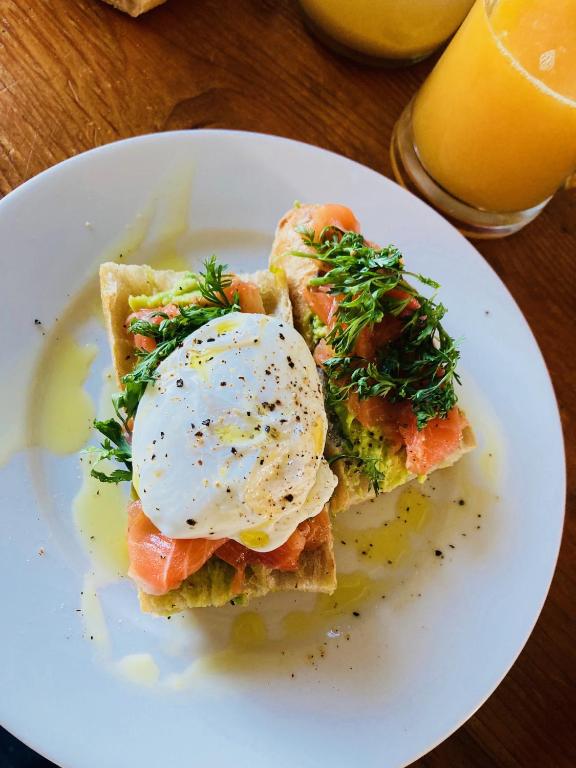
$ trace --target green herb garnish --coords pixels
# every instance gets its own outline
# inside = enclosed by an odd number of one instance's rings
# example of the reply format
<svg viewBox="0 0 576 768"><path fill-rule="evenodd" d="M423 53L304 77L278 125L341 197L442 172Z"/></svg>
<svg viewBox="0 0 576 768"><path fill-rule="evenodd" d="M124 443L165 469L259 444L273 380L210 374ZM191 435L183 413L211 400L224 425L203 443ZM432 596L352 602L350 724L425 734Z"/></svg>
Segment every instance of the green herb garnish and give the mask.
<svg viewBox="0 0 576 768"><path fill-rule="evenodd" d="M132 480L132 461L131 446L128 442L122 425L113 418L103 421L94 420L94 427L107 438L102 442L100 448L93 447L87 450L95 455L95 463L91 470L91 475L102 482L115 483ZM113 459L123 464L126 469L115 469L109 475L97 470L96 467L99 462L106 459Z"/></svg>
<svg viewBox="0 0 576 768"><path fill-rule="evenodd" d="M422 295L405 280L409 276L436 290L440 285L432 279L404 270L400 251L391 245L380 249L369 246L362 235L327 226L316 241L313 231L300 230L304 244L315 251L312 256L328 268L324 273L310 281L310 288L329 287L329 293L341 296L335 317L336 323L324 339L334 348L335 356L325 362L324 368L331 385L328 391L327 405L344 400L354 391L360 399L378 396L387 397L391 402L410 401L415 415L418 429L422 429L433 417L445 417L457 401L453 382L460 382L455 367L460 356L455 343L443 327L441 321L446 311L444 306ZM383 321L386 315L392 315L403 321L398 338L384 344L377 352L376 361L369 361L355 354L354 348L361 332ZM294 251L294 255L311 259L311 253ZM407 312L417 301L418 308Z"/></svg>
<svg viewBox="0 0 576 768"><path fill-rule="evenodd" d="M198 274L198 291L212 306L187 305L179 307L179 314L172 318L160 311L151 314L149 318L162 317L160 324L143 319L133 319L128 332L154 339L157 345L153 351L136 350L140 360L131 372L122 377L123 390L112 397L117 420L95 421L94 425L106 438L99 449L93 449L97 454L97 461L113 458L123 463L127 469L114 470L109 476L92 468L91 475L104 482L119 482L132 479L131 448L125 438L129 431L128 422L136 413L138 405L149 383L154 382L157 366L182 344L191 333L212 320L240 310L239 298L236 292L230 301L224 291L232 282L231 277L225 273L227 266L217 264L215 256L205 262L204 271Z"/></svg>
<svg viewBox="0 0 576 768"><path fill-rule="evenodd" d="M350 452L342 452L329 458L328 462L330 465L342 459L345 463L357 465L355 470L363 473L368 479L369 488L373 490L375 494L380 494L380 485L384 482L385 476L378 466L379 460L375 457L363 457L357 454Z"/></svg>

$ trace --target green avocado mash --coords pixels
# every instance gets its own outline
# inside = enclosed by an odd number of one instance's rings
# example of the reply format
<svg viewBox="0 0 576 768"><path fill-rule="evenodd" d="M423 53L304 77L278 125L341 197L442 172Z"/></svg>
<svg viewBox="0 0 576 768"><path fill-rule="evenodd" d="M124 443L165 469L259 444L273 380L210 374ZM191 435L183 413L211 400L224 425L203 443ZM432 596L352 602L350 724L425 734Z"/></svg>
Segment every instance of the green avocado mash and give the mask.
<svg viewBox="0 0 576 768"><path fill-rule="evenodd" d="M339 403L333 406L334 413L338 420L341 432L352 454L364 460L376 462L376 467L384 478L379 483L379 491L387 492L409 480L409 474L405 466L405 457L401 454L390 452L385 438L377 428L367 429L359 422L347 407L345 403Z"/></svg>
<svg viewBox="0 0 576 768"><path fill-rule="evenodd" d="M192 303L195 299L201 295L198 290L198 278L196 274L189 271L181 281L179 285L170 290L161 292L151 295L146 295L130 296L128 300L130 306L133 311L137 311L141 309L148 309L167 305L171 303L179 305L184 305Z"/></svg>
<svg viewBox="0 0 576 768"><path fill-rule="evenodd" d="M318 316L312 313L310 317L311 336L314 346L316 346L320 340L325 337L328 333L328 327L324 325Z"/></svg>
<svg viewBox="0 0 576 768"><path fill-rule="evenodd" d="M235 597L231 589L232 580L235 572L234 568L216 557L211 557L197 572L188 577L179 588L160 596L145 595L140 598L145 601L144 608L160 615L170 615L189 607L221 606L229 602L233 599L235 604L242 604L243 599L240 595Z"/></svg>

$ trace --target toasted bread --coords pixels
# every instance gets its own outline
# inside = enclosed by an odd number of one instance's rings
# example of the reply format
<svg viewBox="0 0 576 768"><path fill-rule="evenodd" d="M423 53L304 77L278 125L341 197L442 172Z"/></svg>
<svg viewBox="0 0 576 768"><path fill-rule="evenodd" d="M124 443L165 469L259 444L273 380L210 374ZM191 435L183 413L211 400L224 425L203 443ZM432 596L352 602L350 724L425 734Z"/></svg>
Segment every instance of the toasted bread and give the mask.
<svg viewBox="0 0 576 768"><path fill-rule="evenodd" d="M318 275L318 263L313 257L313 250L304 244L299 230L314 230L314 214L320 205L298 205L291 209L280 221L277 227L269 261L271 270L280 269L286 276L296 329L304 336L311 350L315 349L311 322L312 312L305 298L305 290L310 280ZM374 497L374 493L367 478L350 463L339 459L331 465L339 480L330 504L331 512L335 513ZM381 490L388 491L417 477L405 469L406 452L403 447L398 453L390 457L391 466L390 479L385 480ZM458 449L433 470L453 465L467 452L475 448L475 439L471 426L466 426ZM329 427L326 445L326 454L328 458L340 455L345 451L336 421L328 413ZM312 254L310 259L292 255L293 250Z"/></svg>
<svg viewBox="0 0 576 768"><path fill-rule="evenodd" d="M241 598L230 590L230 586L235 570L226 563L213 556L201 569L186 580L178 589L161 596L150 595L140 590L139 597L142 610L160 615L170 615L188 608L207 607L218 607L231 602L243 604L252 598L263 596L270 592L295 590L299 591L332 593L336 586L336 573L332 539L324 545L316 549L301 552L298 571L286 572L266 568L261 565L256 565L247 568L244 589Z"/></svg>
<svg viewBox="0 0 576 768"><path fill-rule="evenodd" d="M100 287L102 306L115 372L120 386L122 376L132 370L136 360L132 341L127 331L126 321L131 311L129 303L130 296L150 295L165 291L170 291L180 284L187 274L170 270L157 270L145 265L123 265L113 262L105 262L100 267ZM266 313L277 317L288 323L293 324L291 305L286 286L286 280L282 272L273 273L266 270L240 276L258 285ZM201 296L191 298L191 303L205 303Z"/></svg>
<svg viewBox="0 0 576 768"><path fill-rule="evenodd" d="M126 321L131 312L129 296L149 295L173 289L181 283L187 274L165 270L155 270L148 266L120 264L109 262L100 266L100 281L102 304L115 372L121 387L121 377L131 370L136 360ZM242 600L272 591L293 590L331 593L336 587L336 576L331 533L329 540L319 548L302 552L298 571L283 572L259 566L248 567ZM239 597L230 589L234 570L216 557L212 557L199 571L188 578L178 589L161 596L152 596L140 590L139 596L142 610L162 615L168 615L191 607L220 606ZM266 312L292 324L292 311L283 272L262 271L240 276L242 280L253 281L259 288ZM203 298L199 297L195 301L202 304Z"/></svg>
<svg viewBox="0 0 576 768"><path fill-rule="evenodd" d="M136 17L164 3L166 0L103 0L118 9L134 17Z"/></svg>

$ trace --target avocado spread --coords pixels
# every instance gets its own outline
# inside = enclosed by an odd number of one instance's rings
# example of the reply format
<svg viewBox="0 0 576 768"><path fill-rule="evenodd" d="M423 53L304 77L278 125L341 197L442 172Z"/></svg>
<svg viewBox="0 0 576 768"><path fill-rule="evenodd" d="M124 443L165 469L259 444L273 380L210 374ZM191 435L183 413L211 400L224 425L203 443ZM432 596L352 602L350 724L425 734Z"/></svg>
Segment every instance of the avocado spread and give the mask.
<svg viewBox="0 0 576 768"><path fill-rule="evenodd" d="M325 337L328 333L328 326L324 325L318 316L312 313L310 317L310 322L311 336L314 346L316 346L320 340Z"/></svg>
<svg viewBox="0 0 576 768"><path fill-rule="evenodd" d="M343 402L333 405L333 411L338 421L341 433L349 448L351 454L365 460L376 462L376 467L382 475L382 479L379 484L380 491L385 493L409 480L409 474L405 466L405 453L392 452L383 434L376 428L368 429L361 424ZM358 480L360 483L360 473L358 473ZM351 476L348 482L352 482Z"/></svg>
<svg viewBox="0 0 576 768"><path fill-rule="evenodd" d="M164 595L156 596L149 595L145 596L147 610L152 610L161 615L170 615L191 606L199 607L210 606L221 606L233 600L235 604L242 604L243 598L233 593L231 586L235 571L233 567L213 555L197 572L187 578L178 589L173 590Z"/></svg>
<svg viewBox="0 0 576 768"><path fill-rule="evenodd" d="M172 289L150 295L130 296L128 300L132 311L137 311L141 309L150 309L163 306L170 304L184 305L192 303L201 295L198 290L198 279L196 274L188 271L179 284Z"/></svg>

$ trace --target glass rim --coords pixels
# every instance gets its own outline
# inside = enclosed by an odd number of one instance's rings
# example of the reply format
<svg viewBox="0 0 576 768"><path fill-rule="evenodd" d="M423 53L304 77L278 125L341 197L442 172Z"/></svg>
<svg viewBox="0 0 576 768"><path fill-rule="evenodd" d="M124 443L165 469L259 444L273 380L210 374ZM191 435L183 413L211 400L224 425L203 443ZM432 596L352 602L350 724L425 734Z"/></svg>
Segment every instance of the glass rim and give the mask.
<svg viewBox="0 0 576 768"><path fill-rule="evenodd" d="M494 8L501 0L479 0L482 4L486 20L490 31L497 47L510 61L515 68L530 82L549 96L572 108L576 108L576 100L562 94L552 88L542 81L536 76L530 73L526 68L506 46L502 41L495 31L491 21L491 12Z"/></svg>

